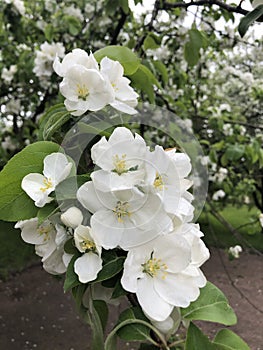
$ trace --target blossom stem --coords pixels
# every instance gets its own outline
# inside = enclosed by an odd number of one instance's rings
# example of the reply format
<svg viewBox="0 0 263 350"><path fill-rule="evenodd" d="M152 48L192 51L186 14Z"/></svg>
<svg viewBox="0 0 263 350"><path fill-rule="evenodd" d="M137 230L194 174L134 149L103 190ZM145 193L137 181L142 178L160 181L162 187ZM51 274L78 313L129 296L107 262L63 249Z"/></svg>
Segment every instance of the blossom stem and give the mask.
<svg viewBox="0 0 263 350"><path fill-rule="evenodd" d="M182 340L178 340L173 342L169 344L169 348L171 348L175 346L180 345L184 343L185 343L186 339L180 339Z"/></svg>

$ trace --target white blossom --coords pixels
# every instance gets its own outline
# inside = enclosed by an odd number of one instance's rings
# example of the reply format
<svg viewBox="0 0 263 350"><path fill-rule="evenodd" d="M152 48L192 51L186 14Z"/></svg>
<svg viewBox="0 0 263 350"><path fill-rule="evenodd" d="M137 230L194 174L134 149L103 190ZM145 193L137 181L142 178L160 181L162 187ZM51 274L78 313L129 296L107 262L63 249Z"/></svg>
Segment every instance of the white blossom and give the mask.
<svg viewBox="0 0 263 350"><path fill-rule="evenodd" d="M137 134L133 135L131 131L123 127L118 127L112 133L108 140L104 137L91 148L91 156L94 163L102 169L92 172L91 177L95 186L101 191L109 191L127 189L131 188L142 183L145 176L145 159L146 155L149 151L142 137Z"/></svg>
<svg viewBox="0 0 263 350"><path fill-rule="evenodd" d="M4 1L8 4L13 4L13 5L16 10L20 15L24 16L26 11L25 8L24 1L20 0L6 0Z"/></svg>
<svg viewBox="0 0 263 350"><path fill-rule="evenodd" d="M72 16L78 19L82 22L84 21L84 18L82 13L81 10L73 5L71 5L63 9L64 14L71 16Z"/></svg>
<svg viewBox="0 0 263 350"><path fill-rule="evenodd" d="M66 98L65 103L67 110L71 111L71 114L75 116L79 116L89 110L93 111L97 111L101 109L114 100L114 97L112 91L109 87L108 83L98 71L94 69L88 69L81 65L74 64L71 68L70 67L67 71L63 80L60 84L60 91L62 95Z"/></svg>
<svg viewBox="0 0 263 350"><path fill-rule="evenodd" d="M35 245L36 254L42 257L43 268L48 272L52 274L61 274L66 271L66 267L62 259L64 252L63 248L64 244L68 238L66 231L60 226L49 220L46 220L41 224L38 223L38 218L32 218L32 219L20 221L16 223L15 228L21 228L21 236L24 241L31 244Z"/></svg>
<svg viewBox="0 0 263 350"><path fill-rule="evenodd" d="M13 79L15 74L17 71L17 66L15 65L11 65L8 70L5 66L2 70L1 77L7 84L10 84Z"/></svg>
<svg viewBox="0 0 263 350"><path fill-rule="evenodd" d="M63 44L59 42L57 43L53 43L49 44L48 42L43 42L45 43L41 44L40 48L41 49L36 51L36 56L34 62L34 67L33 72L40 78L46 78L51 76L53 72L52 66L54 61L56 57L60 57L60 58L64 57L65 48L64 48Z"/></svg>
<svg viewBox="0 0 263 350"><path fill-rule="evenodd" d="M66 226L74 229L80 225L82 225L81 224L83 220L83 215L81 211L81 210L76 207L73 206L73 207L68 208L61 216L60 218L63 224Z"/></svg>
<svg viewBox="0 0 263 350"><path fill-rule="evenodd" d="M226 194L225 193L223 190L219 190L215 192L212 196L212 200L217 201L222 198L224 198Z"/></svg>
<svg viewBox="0 0 263 350"><path fill-rule="evenodd" d="M233 247L230 247L228 251L231 256L235 258L239 258L239 254L243 251L242 247L239 245L237 245Z"/></svg>
<svg viewBox="0 0 263 350"><path fill-rule="evenodd" d="M137 104L138 94L134 91L132 87L129 86L130 80L123 76L124 70L121 64L117 61L112 60L105 56L100 63L100 71L104 78L108 79L113 91L114 97L114 101L110 103L111 106L125 113L132 114L138 113L134 108Z"/></svg>
<svg viewBox="0 0 263 350"><path fill-rule="evenodd" d="M129 250L127 257L124 264L124 270L121 282L124 289L136 294L140 305L145 313L151 317L154 321L163 321L167 319L171 313L174 307L186 307L199 296L199 288L204 287L206 283L206 279L199 268L204 261L209 257L209 252L200 242L199 231L191 226L186 225L182 225L179 230L158 237L154 240L144 245ZM198 231L197 235L194 230Z"/></svg>
<svg viewBox="0 0 263 350"><path fill-rule="evenodd" d="M164 231L170 232L172 225L171 219L164 210L160 198L155 195L145 194L136 188L111 192L103 192L93 186L95 185L90 181L81 186L77 193L77 197L81 204L93 214L90 223L95 236L99 244L106 249L111 249L118 246L125 250L138 245L142 244L151 240Z"/></svg>
<svg viewBox="0 0 263 350"><path fill-rule="evenodd" d="M43 175L38 173L31 173L25 176L22 181L21 186L23 190L27 193L29 197L33 199L37 207L43 207L47 203L52 202L52 198L48 196L56 187L60 182L67 178L70 173L72 167L72 163L69 163L66 156L61 153L52 153L44 158L44 162Z"/></svg>
<svg viewBox="0 0 263 350"><path fill-rule="evenodd" d="M75 244L78 250L83 254L81 257L77 258L74 264L74 269L78 277L80 282L85 283L96 279L98 272L102 269L102 265L101 252L102 250L100 245L95 242L95 239L91 229L87 226L79 225L74 232L74 238Z"/></svg>

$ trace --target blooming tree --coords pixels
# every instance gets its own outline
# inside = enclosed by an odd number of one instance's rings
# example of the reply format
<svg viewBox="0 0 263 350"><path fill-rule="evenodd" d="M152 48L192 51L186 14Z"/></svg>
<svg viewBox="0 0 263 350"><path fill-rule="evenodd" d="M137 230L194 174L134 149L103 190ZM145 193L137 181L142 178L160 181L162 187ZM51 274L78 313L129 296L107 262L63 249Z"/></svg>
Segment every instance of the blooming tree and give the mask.
<svg viewBox="0 0 263 350"><path fill-rule="evenodd" d="M229 347L241 350L250 349L243 340L227 329L219 331L213 340L209 340L194 323L195 319L233 325L237 318L222 292L207 280L200 268L209 257L209 251L202 240L203 234L195 222L204 202L201 189L205 192L207 185L204 168L208 165L212 201L217 202L235 198L239 191L239 201L245 200L242 188L248 186L246 196L262 210L262 204L258 194L258 169L263 168L260 127L251 120L261 121L262 90L260 77L261 68L249 60L249 55L256 51L260 56L259 42L233 67L221 69L220 63L229 64L229 57L216 48L224 34L217 38L211 20L221 16L231 21L234 12L245 15L238 28L242 36L252 22L261 19L262 5L258 4L252 12L220 2L204 2L204 7L196 12L195 21L201 17L200 27L194 22L191 29L185 29L184 22L189 3L156 1L152 12L136 18L126 1L115 1L116 8L108 1L80 2L70 1L59 3L51 1L5 1L1 3L1 40L6 43L1 52L1 121L5 129L2 133L3 163L7 162L0 174L0 219L15 223L24 241L34 245L46 271L52 274L65 274L64 290L71 292L82 315L93 330L92 349L116 349L116 338L141 342L140 349L224 349ZM102 294L115 301L126 297L132 305L120 315L118 322L107 336L103 333L108 308ZM253 179L240 181L240 176L248 166ZM178 337L177 330L187 328L187 338ZM206 152L202 153L193 133L197 135ZM240 102L237 108L232 107L237 94ZM232 78L225 82L224 74ZM239 118L246 109L244 120ZM15 42L16 52L10 50ZM241 65L246 58L250 64ZM16 143L11 142L18 133ZM149 102L160 107L150 107Z"/></svg>

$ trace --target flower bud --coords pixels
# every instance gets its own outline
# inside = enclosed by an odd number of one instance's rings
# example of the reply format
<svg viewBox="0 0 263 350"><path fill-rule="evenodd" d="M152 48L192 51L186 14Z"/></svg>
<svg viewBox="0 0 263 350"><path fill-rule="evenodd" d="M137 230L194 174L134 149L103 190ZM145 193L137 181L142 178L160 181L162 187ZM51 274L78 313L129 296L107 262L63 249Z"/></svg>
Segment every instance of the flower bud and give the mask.
<svg viewBox="0 0 263 350"><path fill-rule="evenodd" d="M71 207L61 215L61 220L65 226L70 227L74 229L81 224L83 220L83 216L81 210L76 207Z"/></svg>

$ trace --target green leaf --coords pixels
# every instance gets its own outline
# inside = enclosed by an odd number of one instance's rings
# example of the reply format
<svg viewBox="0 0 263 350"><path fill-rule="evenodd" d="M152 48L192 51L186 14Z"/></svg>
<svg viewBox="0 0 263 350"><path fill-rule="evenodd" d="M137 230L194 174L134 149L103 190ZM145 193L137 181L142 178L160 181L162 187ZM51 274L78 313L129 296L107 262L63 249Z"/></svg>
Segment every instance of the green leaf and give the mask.
<svg viewBox="0 0 263 350"><path fill-rule="evenodd" d="M75 176L72 176L66 179L57 185L55 191L56 199L57 201L61 201L68 200L68 199L75 200L76 199L76 195L78 188L86 182L90 180L90 177L87 175L79 175Z"/></svg>
<svg viewBox="0 0 263 350"><path fill-rule="evenodd" d="M152 73L147 67L141 64L140 65L135 74L131 75L130 78L133 83L135 87L146 93L149 99L150 103L154 103L155 97L154 92L153 85L155 85L159 87L160 85L153 74Z"/></svg>
<svg viewBox="0 0 263 350"><path fill-rule="evenodd" d="M195 66L198 62L200 57L199 50L190 42L186 42L186 43L184 47L184 57L190 67Z"/></svg>
<svg viewBox="0 0 263 350"><path fill-rule="evenodd" d="M232 161L236 161L238 160L244 155L245 151L245 147L244 145L236 144L232 144L228 146L225 153L225 157L229 160Z"/></svg>
<svg viewBox="0 0 263 350"><path fill-rule="evenodd" d="M169 78L166 66L161 61L157 60L153 60L152 62L157 71L159 72L162 78L163 83L166 84L168 83L168 80Z"/></svg>
<svg viewBox="0 0 263 350"><path fill-rule="evenodd" d="M66 242L64 245L64 250L67 254L71 254L74 255L78 253L78 251L76 247L75 246L74 239L73 237L71 238L67 241Z"/></svg>
<svg viewBox="0 0 263 350"><path fill-rule="evenodd" d="M78 276L75 272L74 269L74 265L75 261L79 258L81 254L80 253L76 253L72 258L68 266L66 273L66 277L64 283L64 291L66 292L71 289L81 284L81 283L78 278Z"/></svg>
<svg viewBox="0 0 263 350"><path fill-rule="evenodd" d="M94 300L93 303L96 310L99 316L103 331L105 331L106 325L107 325L108 315L108 308L106 302L102 300Z"/></svg>
<svg viewBox="0 0 263 350"><path fill-rule="evenodd" d="M69 33L74 36L78 34L80 31L82 27L81 23L76 17L72 16L63 16L64 20L67 24L68 25Z"/></svg>
<svg viewBox="0 0 263 350"><path fill-rule="evenodd" d="M59 145L51 142L45 142L41 141L33 144L29 145L11 159L0 173L0 219L7 221L15 221L29 219L37 216L38 209L30 197L22 190L21 185L22 180L28 173L42 173L43 169L43 161L46 156L54 152L58 152L60 147Z"/></svg>
<svg viewBox="0 0 263 350"><path fill-rule="evenodd" d="M54 28L51 24L47 24L45 27L44 32L45 38L46 38L48 42L52 42L54 34Z"/></svg>
<svg viewBox="0 0 263 350"><path fill-rule="evenodd" d="M102 307L100 303L100 307L96 301L90 300L89 305L90 313L89 311L90 320L90 324L92 331L92 338L91 349L96 350L104 350L104 340L103 327L102 325L100 316L95 306L95 303L98 309Z"/></svg>
<svg viewBox="0 0 263 350"><path fill-rule="evenodd" d="M263 5L258 5L253 11L249 12L246 16L242 18L239 24L238 29L240 36L243 37L246 33L250 25L258 19L263 15Z"/></svg>
<svg viewBox="0 0 263 350"><path fill-rule="evenodd" d="M236 334L230 330L226 329L221 329L217 334L213 342L218 345L222 345L224 347L220 347L220 349L224 350L250 350L249 346Z"/></svg>
<svg viewBox="0 0 263 350"><path fill-rule="evenodd" d="M231 325L235 324L237 320L234 312L232 308L230 307L226 298L222 292L216 286L209 282L207 282L206 286L200 290L200 295L198 299L190 304L188 308L181 308L181 313L183 318L190 320L201 320L220 323L226 325Z"/></svg>
<svg viewBox="0 0 263 350"><path fill-rule="evenodd" d="M112 299L115 299L127 294L127 293L123 288L119 279L118 279L114 287L114 289L112 293Z"/></svg>
<svg viewBox="0 0 263 350"><path fill-rule="evenodd" d="M207 336L203 334L199 328L192 323L190 323L190 325L188 329L186 343L185 350L217 350L216 346L210 342Z"/></svg>
<svg viewBox="0 0 263 350"><path fill-rule="evenodd" d="M45 206L39 209L37 213L38 223L41 224L52 215L56 213L59 209L55 203L53 202L46 204Z"/></svg>
<svg viewBox="0 0 263 350"><path fill-rule="evenodd" d="M154 35L148 34L144 40L143 45L144 50L151 49L155 49L159 48L160 45L156 42L153 36Z"/></svg>
<svg viewBox="0 0 263 350"><path fill-rule="evenodd" d="M124 69L124 73L127 75L131 75L135 73L139 67L140 63L140 59L128 48L123 46L112 45L103 48L99 50L94 53L94 56L98 62L100 62L102 58L107 56L109 58L120 62Z"/></svg>
<svg viewBox="0 0 263 350"><path fill-rule="evenodd" d="M129 14L130 11L129 4L128 0L119 0L120 4L120 8L121 7L123 11L126 15Z"/></svg>
<svg viewBox="0 0 263 350"><path fill-rule="evenodd" d="M51 138L56 131L60 130L63 125L71 118L71 115L69 111L67 111L64 107L64 109L53 114L50 117L45 124L43 132L43 136L44 140L47 140Z"/></svg>
<svg viewBox="0 0 263 350"><path fill-rule="evenodd" d="M121 271L123 267L123 263L125 259L124 257L118 257L108 262L104 265L102 269L99 273L96 280L93 282L98 282L106 280L111 278L117 274Z"/></svg>
<svg viewBox="0 0 263 350"><path fill-rule="evenodd" d="M121 328L117 333L120 338L129 341L140 341L147 340L151 339L150 333L150 329L144 325L135 323L136 324L133 324L127 325ZM122 312L119 318L119 323L123 322L123 321L135 319L140 319L145 321L148 322L148 321L139 307L132 307Z"/></svg>

